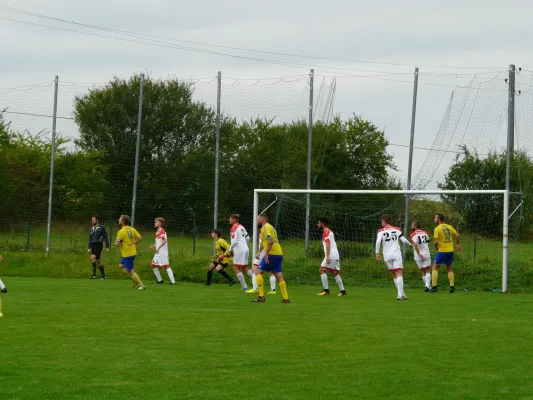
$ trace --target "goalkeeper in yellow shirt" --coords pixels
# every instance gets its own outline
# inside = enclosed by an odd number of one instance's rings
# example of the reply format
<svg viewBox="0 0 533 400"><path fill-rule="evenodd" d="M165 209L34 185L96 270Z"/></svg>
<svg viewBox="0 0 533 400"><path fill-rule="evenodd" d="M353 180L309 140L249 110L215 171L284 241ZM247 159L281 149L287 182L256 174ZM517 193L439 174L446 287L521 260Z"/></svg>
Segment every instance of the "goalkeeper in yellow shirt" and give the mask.
<svg viewBox="0 0 533 400"><path fill-rule="evenodd" d="M129 275L133 281L133 287L139 290L145 290L145 287L140 278L135 272L134 267L134 260L137 254L136 245L142 241L142 237L136 230L136 229L130 226L131 221L130 217L126 215L122 215L119 219L119 224L122 228L117 232L116 246L121 248L121 252L122 258L120 262L120 267L125 273Z"/></svg>
<svg viewBox="0 0 533 400"><path fill-rule="evenodd" d="M208 268L207 279L205 285L210 286L212 281L213 271L215 270L228 281L229 286L232 286L237 282L227 274L224 270L229 264L232 258L227 255L229 250L230 246L222 237L222 232L218 229L214 229L211 234L212 237L215 242L216 254L213 258L212 262Z"/></svg>

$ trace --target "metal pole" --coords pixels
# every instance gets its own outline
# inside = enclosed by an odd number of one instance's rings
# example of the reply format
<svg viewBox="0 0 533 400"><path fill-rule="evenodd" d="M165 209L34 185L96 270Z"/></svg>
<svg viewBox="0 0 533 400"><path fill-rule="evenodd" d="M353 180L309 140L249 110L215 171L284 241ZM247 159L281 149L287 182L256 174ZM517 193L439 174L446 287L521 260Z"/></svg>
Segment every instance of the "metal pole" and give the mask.
<svg viewBox="0 0 533 400"><path fill-rule="evenodd" d="M220 144L221 115L221 71L219 71L217 78L217 99L216 122L216 138L215 161L215 177L214 200L214 215L213 226L216 230L218 223L219 193L219 176Z"/></svg>
<svg viewBox="0 0 533 400"><path fill-rule="evenodd" d="M412 106L411 129L410 135L409 158L408 171L407 186L407 190L411 190L412 169L413 155L414 138L415 130L416 114L417 98L418 82L419 70L416 66L414 74L414 80L413 99ZM406 197L405 211L404 222L404 233L408 234L407 233L409 228L409 217L410 197L408 194ZM404 245L403 252L404 259L405 259L407 246Z"/></svg>
<svg viewBox="0 0 533 400"><path fill-rule="evenodd" d="M256 219L259 212L259 204L258 206L259 198L259 194L255 189L254 191L253 217L254 218L253 222L252 253L253 258L257 254L258 248L258 225Z"/></svg>
<svg viewBox="0 0 533 400"><path fill-rule="evenodd" d="M46 247L45 251L48 256L50 248L51 230L52 206L53 191L54 169L55 158L56 136L57 114L58 92L58 76L55 77L54 94L54 98L52 132L51 150L50 173L49 190L48 209L47 228Z"/></svg>
<svg viewBox="0 0 533 400"><path fill-rule="evenodd" d="M307 184L306 188L309 190L311 187L311 180L312 158L312 147L313 125L313 106L314 84L314 69L310 69L309 82L310 87L309 100L309 111L308 134L308 149L307 172ZM306 255L309 245L310 221L310 195L309 192L306 196L306 213L305 236L305 249Z"/></svg>
<svg viewBox="0 0 533 400"><path fill-rule="evenodd" d="M509 201L511 174L511 161L513 156L514 146L514 131L515 97L515 65L510 65L509 72L508 111L507 147L506 164L506 178L504 198L503 223L503 249L502 272L502 292L507 292L508 288L508 256L509 234Z"/></svg>
<svg viewBox="0 0 533 400"><path fill-rule="evenodd" d="M135 223L135 214L137 195L137 187L138 175L139 161L140 145L142 122L143 107L144 87L144 75L142 72L140 75L140 90L139 99L138 118L137 129L136 148L135 161L134 174L133 191L132 202L131 223L133 227Z"/></svg>

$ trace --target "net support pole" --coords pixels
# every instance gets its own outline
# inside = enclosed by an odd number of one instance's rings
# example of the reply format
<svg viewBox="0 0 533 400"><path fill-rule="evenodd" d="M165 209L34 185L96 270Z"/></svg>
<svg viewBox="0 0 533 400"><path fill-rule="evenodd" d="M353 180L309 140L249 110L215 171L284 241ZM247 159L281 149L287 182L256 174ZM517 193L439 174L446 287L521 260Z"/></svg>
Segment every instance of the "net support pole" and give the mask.
<svg viewBox="0 0 533 400"><path fill-rule="evenodd" d="M252 247L252 258L253 256L254 258L257 253L258 249L258 225L256 219L259 213L259 194L257 190L254 190L253 216L253 226Z"/></svg>
<svg viewBox="0 0 533 400"><path fill-rule="evenodd" d="M221 71L218 71L217 78L217 83L216 124L216 136L215 159L215 174L214 197L214 211L213 228L217 230L218 220L219 196L219 176L220 144L221 115Z"/></svg>
<svg viewBox="0 0 533 400"><path fill-rule="evenodd" d="M414 73L414 79L413 100L412 105L411 128L410 135L409 158L408 169L407 186L407 190L411 190L412 169L415 127L416 117L417 96L418 86L418 82L419 70L416 66ZM409 228L408 224L409 222L409 218L410 196L407 194L406 199L404 221L404 233L408 234L407 233ZM407 247L404 244L403 253L404 259L405 259Z"/></svg>
<svg viewBox="0 0 533 400"><path fill-rule="evenodd" d="M138 117L137 126L136 149L135 158L134 175L133 190L132 201L131 224L133 227L135 223L135 216L137 196L138 171L139 167L140 141L141 137L142 121L143 109L144 87L144 80L145 76L142 72L140 75L140 89L139 98Z"/></svg>
<svg viewBox="0 0 533 400"><path fill-rule="evenodd" d="M308 143L307 166L307 183L306 187L309 191L311 187L312 153L312 147L313 125L313 111L314 79L314 69L311 69L309 76L309 86L310 90L309 95L309 111L308 134ZM305 253L307 254L308 249L309 245L310 223L310 194L307 194L306 199L306 209L305 232Z"/></svg>
<svg viewBox="0 0 533 400"><path fill-rule="evenodd" d="M502 292L507 292L508 288L508 264L509 242L509 201L511 174L511 164L514 151L514 133L515 101L515 65L510 65L509 70L509 77L508 82L509 86L508 97L508 117L507 140L506 169L506 178L504 198L503 223L503 246L502 269Z"/></svg>
<svg viewBox="0 0 533 400"><path fill-rule="evenodd" d="M59 79L56 75L54 83L54 98L53 113L52 128L51 149L50 170L49 191L48 206L47 225L46 246L45 251L47 256L49 254L51 239L51 227L52 213L53 191L54 172L55 160L56 138L57 115L58 93L58 85Z"/></svg>

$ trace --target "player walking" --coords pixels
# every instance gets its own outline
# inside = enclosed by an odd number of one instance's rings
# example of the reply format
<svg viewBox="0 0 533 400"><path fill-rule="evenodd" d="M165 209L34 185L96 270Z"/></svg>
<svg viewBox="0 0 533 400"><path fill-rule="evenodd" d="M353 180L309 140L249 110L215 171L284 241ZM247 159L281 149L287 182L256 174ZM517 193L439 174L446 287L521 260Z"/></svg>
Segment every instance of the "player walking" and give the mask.
<svg viewBox="0 0 533 400"><path fill-rule="evenodd" d="M119 224L121 227L117 234L117 238L115 244L117 247L121 247L122 258L119 265L122 270L132 278L133 282L133 287L144 291L145 287L140 278L135 272L134 267L134 262L137 252L136 245L142 241L142 237L134 228L130 226L131 221L130 217L126 215L122 215L119 219Z"/></svg>
<svg viewBox="0 0 533 400"><path fill-rule="evenodd" d="M444 223L445 219L444 214L436 214L434 220L437 225L434 231L434 245L437 252L432 271L432 287L429 292L433 293L438 291L438 270L441 265L446 265L450 287L450 293L454 293L455 289L454 284L454 273L452 267L454 256L453 235L456 239L456 247L458 252L462 251L459 239L459 233L450 225Z"/></svg>
<svg viewBox="0 0 533 400"><path fill-rule="evenodd" d="M205 285L210 286L212 281L213 271L215 270L228 281L229 286L233 286L236 281L227 274L224 270L228 265L232 258L226 256L226 252L229 250L230 246L222 237L222 232L218 229L214 229L211 234L212 237L215 242L216 255L214 257L212 262L208 268L207 279Z"/></svg>
<svg viewBox="0 0 533 400"><path fill-rule="evenodd" d="M175 285L175 280L173 272L169 264L169 255L167 234L163 227L165 224L165 220L161 216L154 219L154 226L157 230L155 238L155 244L150 246L151 249L155 249L156 253L152 261L151 266L155 276L156 276L158 284L163 284L163 280L160 273L159 268L164 268L167 272L170 281L170 285Z"/></svg>
<svg viewBox="0 0 533 400"><path fill-rule="evenodd" d="M411 236L412 244L414 248L414 260L421 273L425 288L425 292L429 292L431 288L431 276L430 272L431 268L431 256L429 248L430 237L425 231L421 229L421 221L414 221L411 226L412 231Z"/></svg>
<svg viewBox="0 0 533 400"><path fill-rule="evenodd" d="M392 273L393 280L398 292L397 300L407 300L404 290L404 285L402 273L403 269L403 265L402 256L399 243L400 240L408 245L412 247L411 243L403 236L401 229L391 226L391 217L387 215L381 216L382 229L379 229L376 242L376 260L381 261L380 248L383 243L383 258L387 266L387 269Z"/></svg>
<svg viewBox="0 0 533 400"><path fill-rule="evenodd" d="M7 289L5 285L4 284L0 278L0 289L1 293L7 293ZM0 296L0 317L3 317L2 303L2 299ZM0 254L0 262L2 262L2 257Z"/></svg>
<svg viewBox="0 0 533 400"><path fill-rule="evenodd" d="M290 303L290 301L287 290L286 283L283 278L282 270L283 254L281 247L279 243L277 233L273 226L268 223L268 218L266 214L260 214L257 219L257 222L262 226L261 231L261 243L256 258L260 258L260 254L264 249L264 256L259 265L257 279L259 295L253 302L265 302L266 300L264 296L264 285L263 274L265 270L274 274L279 285L283 298L281 302L284 303Z"/></svg>
<svg viewBox="0 0 533 400"><path fill-rule="evenodd" d="M246 230L239 222L240 217L239 214L232 214L229 219L229 222L231 226L230 233L231 241L231 245L226 255L233 256L233 262L234 270L242 286L242 290L246 291L248 288L243 272L245 273L253 279L253 273L248 267L248 262L249 254L248 243L250 238Z"/></svg>
<svg viewBox="0 0 533 400"><path fill-rule="evenodd" d="M325 257L321 265L320 270L321 278L324 290L317 295L322 296L330 295L328 280L326 271L330 271L340 289L339 297L348 295L345 290L342 279L340 275L340 257L333 232L329 228L329 219L325 217L322 217L318 219L317 227L323 231L322 242L323 242Z"/></svg>
<svg viewBox="0 0 533 400"><path fill-rule="evenodd" d="M100 224L100 217L97 215L92 215L91 220L92 226L89 233L88 246L88 251L91 255L92 269L92 274L90 279L96 279L96 270L97 264L101 274L100 279L102 280L106 279L104 268L101 259L101 255L105 241L106 252L109 252L110 248L110 244L107 232L104 226Z"/></svg>

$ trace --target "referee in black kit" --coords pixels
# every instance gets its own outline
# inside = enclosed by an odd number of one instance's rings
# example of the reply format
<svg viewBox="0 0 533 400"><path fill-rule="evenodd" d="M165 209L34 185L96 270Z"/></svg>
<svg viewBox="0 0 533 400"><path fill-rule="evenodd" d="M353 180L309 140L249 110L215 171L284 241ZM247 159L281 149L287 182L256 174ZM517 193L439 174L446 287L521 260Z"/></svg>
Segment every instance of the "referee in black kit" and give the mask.
<svg viewBox="0 0 533 400"><path fill-rule="evenodd" d="M106 252L109 252L110 248L110 242L105 227L100 224L100 219L98 215L93 215L91 219L92 226L89 233L88 247L88 251L91 255L92 269L92 275L89 279L96 279L96 269L97 263L101 274L100 280L106 279L104 268L101 259L101 255L105 241Z"/></svg>

